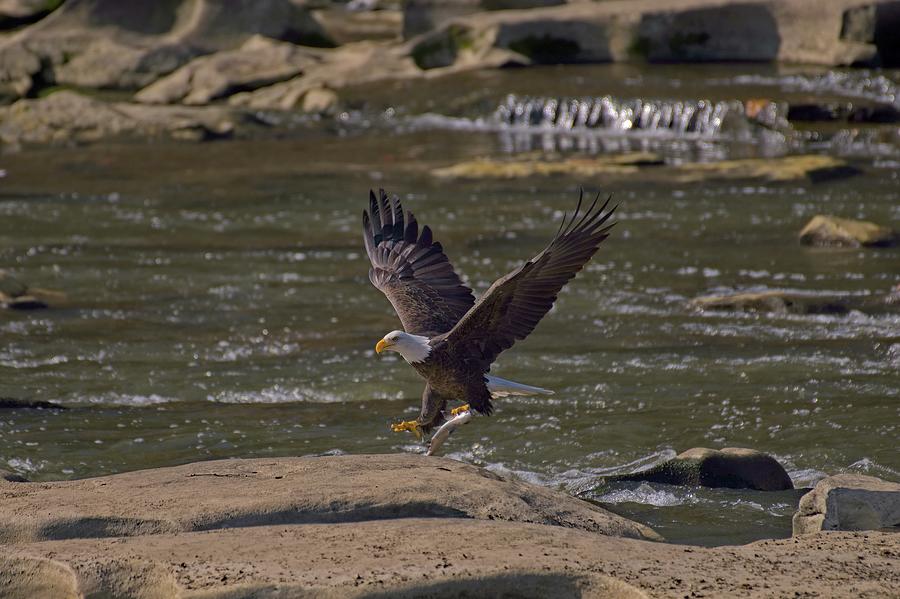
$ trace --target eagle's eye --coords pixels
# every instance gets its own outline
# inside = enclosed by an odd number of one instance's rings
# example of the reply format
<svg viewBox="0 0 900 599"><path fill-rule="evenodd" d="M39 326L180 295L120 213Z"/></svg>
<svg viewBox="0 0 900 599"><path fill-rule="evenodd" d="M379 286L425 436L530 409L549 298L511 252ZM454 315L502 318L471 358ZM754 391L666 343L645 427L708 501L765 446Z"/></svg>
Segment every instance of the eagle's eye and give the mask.
<svg viewBox="0 0 900 599"><path fill-rule="evenodd" d="M399 335L394 335L390 340L395 342L399 340Z"/></svg>

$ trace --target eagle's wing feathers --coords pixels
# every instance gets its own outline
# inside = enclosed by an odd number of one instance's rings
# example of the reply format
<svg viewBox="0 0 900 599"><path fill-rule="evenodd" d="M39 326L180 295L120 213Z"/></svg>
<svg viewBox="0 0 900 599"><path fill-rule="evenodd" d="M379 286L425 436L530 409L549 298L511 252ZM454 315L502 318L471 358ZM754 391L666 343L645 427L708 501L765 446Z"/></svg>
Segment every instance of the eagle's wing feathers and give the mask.
<svg viewBox="0 0 900 599"><path fill-rule="evenodd" d="M608 237L610 230L616 223L606 224L617 207L607 210L609 199L597 209L598 196L588 210L580 214L582 198L570 220L564 217L556 236L543 251L520 267L495 282L489 289L446 335L446 340L453 348L455 354L478 360L485 372L501 352L509 348L518 340L524 339L550 309L563 286L577 274L599 248L600 243Z"/></svg>
<svg viewBox="0 0 900 599"><path fill-rule="evenodd" d="M379 197L370 191L370 210L363 212L364 243L371 263L369 278L373 285L385 294L397 313L407 333L436 335L450 330L475 302L471 289L464 285L446 256L440 243L434 241L431 229L425 225L420 231L414 215L408 211L405 220L401 203L396 197L389 199L383 190L379 190Z"/></svg>

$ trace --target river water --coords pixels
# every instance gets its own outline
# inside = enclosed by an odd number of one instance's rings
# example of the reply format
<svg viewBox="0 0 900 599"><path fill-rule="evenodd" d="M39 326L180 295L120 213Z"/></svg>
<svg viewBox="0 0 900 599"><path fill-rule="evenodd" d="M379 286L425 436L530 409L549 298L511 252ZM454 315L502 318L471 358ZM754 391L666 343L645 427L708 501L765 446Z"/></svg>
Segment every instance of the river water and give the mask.
<svg viewBox="0 0 900 599"><path fill-rule="evenodd" d="M443 448L448 456L539 483L568 489L651 525L671 540L716 544L787 535L799 493L763 493L642 485L598 486L598 477L654 464L690 447L751 447L775 454L801 488L825 474L852 470L900 481L900 316L893 314L804 315L700 314L685 307L695 296L738 289L788 289L827 294L869 295L886 292L900 280L900 250L828 250L799 247L796 233L814 213L830 213L900 226L898 126L757 127L742 117L698 132L659 125L644 131L616 124L587 131L563 122L504 124L503 106L567 98L591 102L609 96L619 102L728 102L758 97L795 101L808 97L896 102L896 73L777 71L767 67L660 67L653 69L601 66L506 71L356 90L337 117L282 119L283 137L203 144L112 142L76 147L36 149L0 156L0 265L33 286L64 290L69 301L49 311L0 313L0 397L56 402L69 409L0 411L0 465L35 480L77 478L214 458L374 452L423 452L409 435L389 432L390 422L416 416L422 383L395 355L374 355L374 343L399 324L385 298L369 285L359 222L370 187L386 187L433 230L476 293L541 249L577 198L578 187L612 193L620 206L616 231L531 336L503 355L494 371L503 377L556 390L554 397L499 399L496 413L460 429ZM814 152L842 156L864 173L826 182L705 181L700 183L531 177L512 180L446 182L430 176L432 168L478 157L548 152L592 155L633 149L657 152L667 163Z"/></svg>

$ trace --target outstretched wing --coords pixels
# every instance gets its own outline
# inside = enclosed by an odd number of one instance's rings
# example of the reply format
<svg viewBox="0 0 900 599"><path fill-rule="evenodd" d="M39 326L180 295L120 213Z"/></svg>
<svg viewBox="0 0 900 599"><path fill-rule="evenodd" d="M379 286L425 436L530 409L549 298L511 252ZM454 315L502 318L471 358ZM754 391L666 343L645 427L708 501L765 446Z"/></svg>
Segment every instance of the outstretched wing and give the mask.
<svg viewBox="0 0 900 599"><path fill-rule="evenodd" d="M486 372L499 354L530 334L542 317L549 311L563 286L576 275L594 254L615 223L606 224L617 207L607 210L609 199L597 210L598 196L587 211L580 215L583 192L575 212L569 220L564 216L557 235L543 251L519 268L496 281L445 337L453 352L470 360L477 360Z"/></svg>
<svg viewBox="0 0 900 599"><path fill-rule="evenodd" d="M439 242L434 241L429 227L424 225L420 234L417 222L412 213L408 212L405 221L401 203L395 196L389 200L383 189L379 191L378 199L370 190L370 212L363 211L364 242L371 264L369 278L373 285L385 294L397 313L406 332L431 336L448 332L475 303L471 289L464 285L450 263Z"/></svg>

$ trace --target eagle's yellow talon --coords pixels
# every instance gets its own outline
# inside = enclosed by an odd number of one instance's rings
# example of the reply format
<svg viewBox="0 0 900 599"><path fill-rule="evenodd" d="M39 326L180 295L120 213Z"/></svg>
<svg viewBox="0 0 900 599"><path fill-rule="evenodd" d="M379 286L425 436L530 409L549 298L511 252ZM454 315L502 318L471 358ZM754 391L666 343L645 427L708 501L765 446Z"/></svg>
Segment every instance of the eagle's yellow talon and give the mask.
<svg viewBox="0 0 900 599"><path fill-rule="evenodd" d="M450 412L452 416L456 416L459 414L470 410L470 408L469 404L465 404L463 405L458 407L451 410L451 412Z"/></svg>
<svg viewBox="0 0 900 599"><path fill-rule="evenodd" d="M391 430L394 432L401 432L408 431L413 432L420 441L422 437L422 432L419 424L414 420L410 421L405 421L397 423L391 425Z"/></svg>

